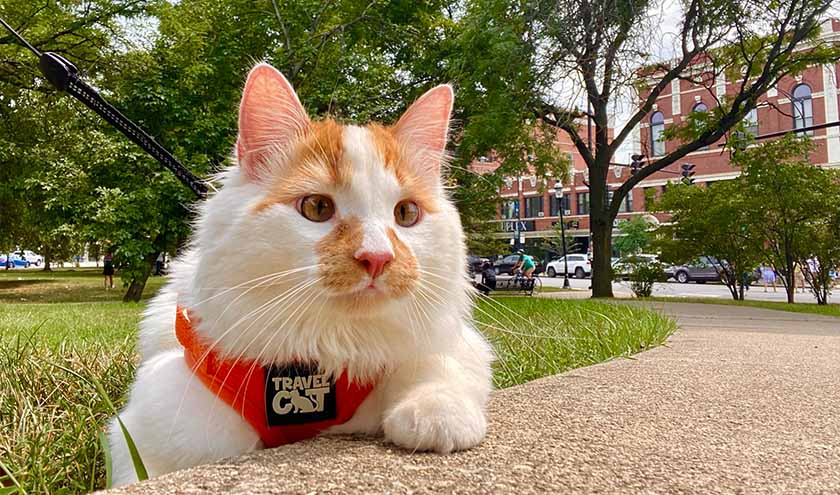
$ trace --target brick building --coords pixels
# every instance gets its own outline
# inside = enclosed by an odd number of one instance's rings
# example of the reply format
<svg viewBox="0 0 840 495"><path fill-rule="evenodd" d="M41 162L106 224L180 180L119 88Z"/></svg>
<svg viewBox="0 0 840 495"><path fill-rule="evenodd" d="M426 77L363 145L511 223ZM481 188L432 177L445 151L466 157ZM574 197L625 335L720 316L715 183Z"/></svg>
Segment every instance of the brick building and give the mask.
<svg viewBox="0 0 840 495"><path fill-rule="evenodd" d="M499 237L510 239L512 245L518 223L521 243L524 247L538 248L545 237L557 237L555 226L560 219L560 208L562 207L568 235L574 239L578 251L586 252L589 248L589 206L588 172L585 162L566 133L561 131L557 134L556 145L561 152L567 153L570 164L569 176L575 178L564 184L552 177L539 177L532 173L514 177L505 177L505 183L499 192L500 202L496 220L500 225ZM632 212L642 212L644 203L641 190L636 188L622 206L619 219L630 218ZM630 170L627 165L617 164L611 168L608 181L611 189L617 189L629 176ZM497 164L486 160L474 164L474 169L479 172L496 170ZM579 122L581 136L587 136L586 120ZM557 199L555 192L558 187L562 187L563 199Z"/></svg>
<svg viewBox="0 0 840 495"><path fill-rule="evenodd" d="M840 62L832 64L808 67L800 76L783 78L775 87L760 97L758 107L746 117L749 133L758 136L838 121L838 75ZM664 129L673 124L679 124L691 111L707 111L716 104L715 97L734 94L740 81L728 81L721 76L709 82L710 88L684 81L674 81L658 98L654 109L639 126L634 152L643 154L654 159L675 149L679 143L658 139ZM660 194L668 182L678 178L683 164L695 165L695 183L703 185L716 181L735 178L741 173L729 163L729 154L720 146L721 142L689 154L663 171L655 174L639 184L641 188ZM816 148L809 158L816 166L840 167L840 132L836 126L809 132ZM828 20L823 24L821 38L827 42L840 42L840 20ZM650 92L643 91L640 97L644 100ZM702 65L693 68L702 74Z"/></svg>
<svg viewBox="0 0 840 495"><path fill-rule="evenodd" d="M556 236L554 226L559 220L559 210L562 204L568 235L573 237L581 251L589 251L589 199L586 164L565 132L557 132L557 147L570 155L574 180L567 184L559 184L553 177L537 177L533 174L507 178L500 192L500 204L496 221L500 223L500 237L512 240L518 223L523 246L538 247L543 238ZM760 98L758 107L748 115L749 132L758 136L833 122L840 120L840 109L838 96L840 64L840 63L809 67L799 76L785 78L774 88ZM657 139L668 125L679 124L691 111L707 111L716 104L715 98L735 93L738 82L719 77L706 86L693 84L687 81L674 81L658 98L654 109L635 130L632 140L633 153L642 153L653 159L675 149L680 144ZM722 149L721 142L687 155L676 163L646 179L636 186L623 205L617 221L641 214L646 214L646 198L660 195L669 183L680 180L682 164L694 164L695 183L702 185L721 180L733 179L741 173L729 163L729 154ZM840 128L815 129L810 134L816 148L810 157L815 166L840 167ZM608 174L609 189L619 188L631 171L627 164L616 164ZM821 39L827 42L840 42L840 20L833 19L823 23ZM495 171L496 163L484 161L474 164L477 171ZM558 201L555 197L556 187L563 187L563 201ZM586 122L580 121L580 136L587 136ZM648 92L641 91L640 102L647 97Z"/></svg>

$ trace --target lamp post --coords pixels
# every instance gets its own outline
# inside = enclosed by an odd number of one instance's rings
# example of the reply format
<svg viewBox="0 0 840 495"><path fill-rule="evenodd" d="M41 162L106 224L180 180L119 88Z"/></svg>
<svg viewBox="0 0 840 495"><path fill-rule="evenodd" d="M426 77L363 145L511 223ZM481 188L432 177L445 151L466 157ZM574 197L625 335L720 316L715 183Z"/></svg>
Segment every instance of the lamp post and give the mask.
<svg viewBox="0 0 840 495"><path fill-rule="evenodd" d="M559 214L561 226L561 239L564 261L564 278L563 289L570 289L570 285L568 275L568 263L565 233L564 208L563 199L563 189L561 184L555 184L555 196L559 203Z"/></svg>

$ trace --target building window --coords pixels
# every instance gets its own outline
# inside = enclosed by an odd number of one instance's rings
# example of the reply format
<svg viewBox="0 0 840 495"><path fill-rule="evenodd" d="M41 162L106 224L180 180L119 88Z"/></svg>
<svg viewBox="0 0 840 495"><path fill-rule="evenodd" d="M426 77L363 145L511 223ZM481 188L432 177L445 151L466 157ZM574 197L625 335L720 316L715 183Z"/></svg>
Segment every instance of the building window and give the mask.
<svg viewBox="0 0 840 495"><path fill-rule="evenodd" d="M619 213L627 213L633 211L632 192L631 190L625 197L624 201L622 203L619 208Z"/></svg>
<svg viewBox="0 0 840 495"><path fill-rule="evenodd" d="M577 215L584 215L589 214L590 201L588 192L583 192L581 193L577 193Z"/></svg>
<svg viewBox="0 0 840 495"><path fill-rule="evenodd" d="M559 216L560 207L561 209L562 207L564 215L570 214L570 203L569 205L570 197L568 194L563 194L561 199L556 198L553 194L550 198L550 216Z"/></svg>
<svg viewBox="0 0 840 495"><path fill-rule="evenodd" d="M758 114L756 108L754 108L748 112L748 114L743 118L744 124L744 128L747 134L751 135L753 137L757 136L759 132Z"/></svg>
<svg viewBox="0 0 840 495"><path fill-rule="evenodd" d="M538 217L543 213L543 196L536 196L532 197L525 198L525 213L524 211L525 218L529 218Z"/></svg>
<svg viewBox="0 0 840 495"><path fill-rule="evenodd" d="M644 203L645 211L651 211L654 204L656 200L656 187L646 187L643 189Z"/></svg>
<svg viewBox="0 0 840 495"><path fill-rule="evenodd" d="M502 219L512 219L517 218L516 210L518 209L518 200L510 200L502 203L501 214Z"/></svg>
<svg viewBox="0 0 840 495"><path fill-rule="evenodd" d="M692 109L692 113L698 112L699 113L706 113L708 110L708 106L702 102L698 102ZM709 149L709 146L706 146L699 148L698 151L707 150Z"/></svg>
<svg viewBox="0 0 840 495"><path fill-rule="evenodd" d="M801 84L794 88L792 96L792 109L794 129L801 129L813 126L813 115L811 89L807 84Z"/></svg>
<svg viewBox="0 0 840 495"><path fill-rule="evenodd" d="M655 156L661 156L665 154L665 143L662 136L664 129L664 116L661 112L657 112L652 115L650 122L650 131L652 155Z"/></svg>

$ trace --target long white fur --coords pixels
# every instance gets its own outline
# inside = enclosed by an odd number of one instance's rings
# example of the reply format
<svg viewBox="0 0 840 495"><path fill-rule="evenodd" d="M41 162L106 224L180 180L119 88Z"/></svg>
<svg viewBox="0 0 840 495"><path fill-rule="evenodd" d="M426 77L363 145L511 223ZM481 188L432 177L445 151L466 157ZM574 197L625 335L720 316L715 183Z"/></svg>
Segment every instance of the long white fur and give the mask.
<svg viewBox="0 0 840 495"><path fill-rule="evenodd" d="M176 303L191 309L198 319L197 331L214 343L214 350L225 356L264 362L284 362L294 357L317 360L326 371L346 370L355 377L379 377L375 388L350 421L326 433L383 433L389 441L408 449L446 452L473 447L483 439L486 429L484 409L491 386L491 348L471 325L471 289L465 275L465 249L458 213L439 187L440 212L428 214L415 227L405 228L395 225L392 208L403 196L395 176L385 168L367 128L346 127L342 144L353 171L349 188L330 192L340 213L362 219L365 247L394 250L384 233L385 226L394 229L416 258L423 275L409 295L386 303L368 314L344 315L329 304L329 296L319 284L319 261L313 246L331 230L330 222L316 223L306 220L292 206L276 205L257 215L249 209L265 194L265 185L248 177L237 167L223 174L221 190L202 205L191 248L174 266L170 281L145 311L140 337L141 364L121 418L133 438L151 476L263 448L260 439L240 415L209 391L186 365L174 332ZM114 420L109 431L115 487L137 480L121 431Z"/></svg>

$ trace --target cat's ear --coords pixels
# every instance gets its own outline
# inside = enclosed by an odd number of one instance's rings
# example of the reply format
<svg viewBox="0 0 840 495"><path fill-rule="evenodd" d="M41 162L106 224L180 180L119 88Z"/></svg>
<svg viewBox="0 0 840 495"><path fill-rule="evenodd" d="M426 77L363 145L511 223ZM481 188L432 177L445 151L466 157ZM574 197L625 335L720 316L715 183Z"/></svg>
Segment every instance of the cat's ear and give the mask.
<svg viewBox="0 0 840 495"><path fill-rule="evenodd" d="M268 159L272 154L286 152L292 143L309 130L310 120L297 95L289 82L278 70L267 64L262 63L257 65L250 71L245 86L239 110L239 133L237 143L237 161L247 176L253 180L259 180L269 168Z"/></svg>
<svg viewBox="0 0 840 495"><path fill-rule="evenodd" d="M414 146L423 155L422 160L428 171L436 175L440 173L440 166L443 161L454 97L453 88L449 85L440 85L428 91L412 104L399 120L394 129L397 136Z"/></svg>

